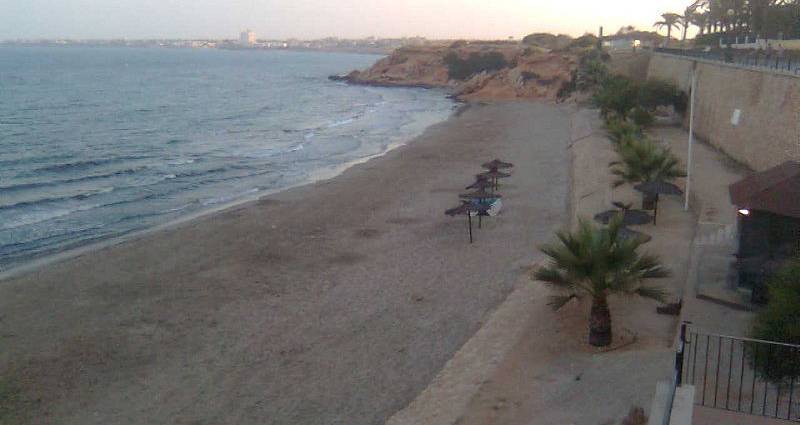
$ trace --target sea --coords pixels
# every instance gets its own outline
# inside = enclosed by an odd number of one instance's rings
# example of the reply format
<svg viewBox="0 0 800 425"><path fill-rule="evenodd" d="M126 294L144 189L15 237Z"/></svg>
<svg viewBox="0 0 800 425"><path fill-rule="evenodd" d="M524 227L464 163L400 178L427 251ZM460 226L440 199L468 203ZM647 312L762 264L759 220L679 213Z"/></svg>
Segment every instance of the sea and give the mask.
<svg viewBox="0 0 800 425"><path fill-rule="evenodd" d="M456 106L440 90L355 86L328 80L328 76L368 67L381 56L322 52L146 48L4 47L0 49L0 271L6 271L30 261L90 244L126 235L323 178L330 178L349 166L384 153L422 133L426 127L450 117Z"/></svg>

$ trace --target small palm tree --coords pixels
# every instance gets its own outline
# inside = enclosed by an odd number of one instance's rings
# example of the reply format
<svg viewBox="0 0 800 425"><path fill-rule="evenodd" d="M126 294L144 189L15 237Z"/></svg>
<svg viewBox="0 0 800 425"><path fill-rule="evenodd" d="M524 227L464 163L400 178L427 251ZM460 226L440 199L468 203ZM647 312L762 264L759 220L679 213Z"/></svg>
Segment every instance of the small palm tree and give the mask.
<svg viewBox="0 0 800 425"><path fill-rule="evenodd" d="M619 144L617 148L619 160L610 163L611 171L617 178L613 184L615 188L627 183L632 184L659 181L670 182L678 178L687 176L679 165L679 161L669 149L660 147L650 140L645 138L629 139L624 143Z"/></svg>
<svg viewBox="0 0 800 425"><path fill-rule="evenodd" d="M686 173L680 168L679 161L669 149L659 147L652 141L643 137L636 139L627 139L615 147L620 159L610 163L611 171L618 178L611 184L615 188L627 183L632 184L661 181L666 182L671 182L680 177L686 177ZM654 209L658 201L658 195L643 193L642 198L642 208L648 210Z"/></svg>
<svg viewBox="0 0 800 425"><path fill-rule="evenodd" d="M589 328L589 344L600 347L609 346L613 340L611 316L608 304L608 297L613 294L635 295L660 301L664 301L665 293L661 288L643 285L645 280L668 277L670 273L660 263L657 257L637 252L643 241L635 238L624 239L620 236L621 222L618 218L606 228L600 228L585 220L580 221L578 229L573 232L557 232L559 243L547 245L540 249L550 258L550 263L534 272L534 279L559 289L563 293L551 298L550 305L557 310L574 298L589 296L592 300Z"/></svg>
<svg viewBox="0 0 800 425"><path fill-rule="evenodd" d="M673 28L680 29L679 22L681 20L681 16L675 13L665 13L661 15L662 20L655 23L654 26L661 29L666 27L667 31L667 43L669 43L671 39L671 32Z"/></svg>

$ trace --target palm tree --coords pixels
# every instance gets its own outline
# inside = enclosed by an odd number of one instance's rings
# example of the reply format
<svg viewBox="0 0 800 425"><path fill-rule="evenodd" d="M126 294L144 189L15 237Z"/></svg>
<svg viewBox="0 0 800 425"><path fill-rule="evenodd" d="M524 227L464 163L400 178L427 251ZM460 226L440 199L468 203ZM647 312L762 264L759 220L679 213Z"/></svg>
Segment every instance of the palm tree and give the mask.
<svg viewBox="0 0 800 425"><path fill-rule="evenodd" d="M678 24L682 27L682 32L681 45L683 46L687 37L688 30L693 23L694 25L694 16L697 10L700 6L700 1L696 1L684 10L684 15L680 17Z"/></svg>
<svg viewBox="0 0 800 425"><path fill-rule="evenodd" d="M580 221L578 229L573 232L557 232L558 243L542 246L541 251L550 258L549 264L537 270L533 275L534 279L559 289L563 293L552 297L549 305L558 310L575 297L590 296L592 300L589 328L589 345L601 347L610 345L612 341L611 315L608 304L608 297L613 294L637 295L643 297L663 301L665 293L661 288L643 285L644 280L668 277L670 273L660 263L658 257L639 253L638 249L644 241L634 238L624 239L620 237L621 221L617 218L606 228L600 228L585 220Z"/></svg>
<svg viewBox="0 0 800 425"><path fill-rule="evenodd" d="M654 24L654 27L661 29L665 27L667 28L667 44L671 39L671 32L673 27L679 29L680 27L678 23L682 17L675 13L665 13L661 15L663 21L659 21Z"/></svg>
<svg viewBox="0 0 800 425"><path fill-rule="evenodd" d="M630 139L627 143L619 145L617 149L619 160L610 163L611 171L618 178L612 185L618 187L626 183L631 184L658 181L671 182L677 178L686 176L685 172L679 168L679 161L669 149L660 147L647 138Z"/></svg>
<svg viewBox="0 0 800 425"><path fill-rule="evenodd" d="M696 25L699 29L699 35L705 35L706 27L708 23L708 15L705 13L701 13L695 12L692 16L692 24Z"/></svg>
<svg viewBox="0 0 800 425"><path fill-rule="evenodd" d="M626 183L633 184L660 181L671 182L680 177L685 177L686 173L680 168L678 159L666 148L658 147L653 141L643 138L629 140L625 143L617 145L616 149L620 159L610 163L611 171L617 178L613 183L613 187L618 187ZM642 208L647 210L654 209L658 199L657 195L643 193L642 202Z"/></svg>

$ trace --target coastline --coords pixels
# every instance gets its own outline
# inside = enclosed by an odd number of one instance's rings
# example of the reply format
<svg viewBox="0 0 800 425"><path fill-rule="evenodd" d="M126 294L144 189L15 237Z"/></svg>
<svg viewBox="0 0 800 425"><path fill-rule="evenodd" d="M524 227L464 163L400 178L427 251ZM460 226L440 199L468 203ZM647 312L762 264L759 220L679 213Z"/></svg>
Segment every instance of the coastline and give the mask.
<svg viewBox="0 0 800 425"><path fill-rule="evenodd" d="M561 107L547 103L511 102L470 105L410 142L378 158L350 167L336 177L287 190L97 251L39 268L36 272L6 280L0 286L0 338L9 348L0 351L0 381L15 383L21 390L20 400L38 400L21 412L50 422L70 424L171 422L260 423L268 416L275 424L380 423L408 404L507 297L536 256L535 247L549 239L554 229L563 226L568 200L568 123ZM465 220L444 216L483 162L496 156L517 163L513 178L503 183L504 209L499 217L484 222L473 245L469 245Z"/></svg>
<svg viewBox="0 0 800 425"><path fill-rule="evenodd" d="M282 192L336 178L349 169L385 155L393 150L412 143L421 136L431 127L444 123L453 116L457 116L470 107L470 103L461 102L453 99L454 106L450 115L443 120L427 126L415 135L405 140L389 143L383 152L357 159L335 166L317 170L311 173L307 180L288 186L262 191L257 191L255 195L247 196L206 209L201 210L154 226L67 249L62 252L53 253L31 259L12 266L4 270L0 268L0 286L5 281L25 274L34 272L40 268L55 264L128 242L176 227L207 216L222 213L229 209L243 206ZM394 88L422 88L420 87L386 86ZM424 89L439 89L434 86ZM449 98L445 91L441 93Z"/></svg>

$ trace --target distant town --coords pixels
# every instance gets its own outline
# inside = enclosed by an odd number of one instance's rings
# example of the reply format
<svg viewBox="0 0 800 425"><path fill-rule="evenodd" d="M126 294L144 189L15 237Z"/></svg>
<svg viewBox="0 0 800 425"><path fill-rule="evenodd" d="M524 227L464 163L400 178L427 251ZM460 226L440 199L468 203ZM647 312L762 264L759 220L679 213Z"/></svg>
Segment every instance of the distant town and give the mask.
<svg viewBox="0 0 800 425"><path fill-rule="evenodd" d="M213 49L226 49L230 50L253 49L265 50L270 49L360 52L375 53L387 53L404 46L418 46L430 43L430 41L422 37L386 38L369 37L358 39L343 39L332 37L314 40L287 39L283 40L271 39L259 39L253 31L247 30L240 33L238 39L120 39L98 40L54 39L24 39L0 41L0 46L69 46L96 47L170 48Z"/></svg>

